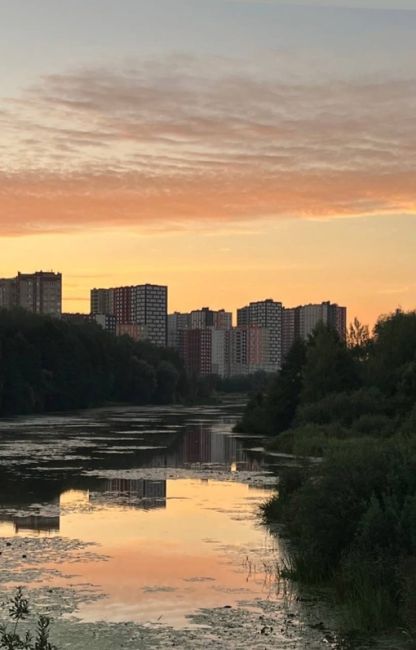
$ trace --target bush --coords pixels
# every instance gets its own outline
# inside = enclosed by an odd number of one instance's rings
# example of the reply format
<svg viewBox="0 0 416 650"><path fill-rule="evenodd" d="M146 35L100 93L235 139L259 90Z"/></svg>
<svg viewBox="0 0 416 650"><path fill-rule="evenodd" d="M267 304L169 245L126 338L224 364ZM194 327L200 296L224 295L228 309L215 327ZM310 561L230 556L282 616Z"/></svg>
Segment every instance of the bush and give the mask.
<svg viewBox="0 0 416 650"><path fill-rule="evenodd" d="M34 639L29 629L22 637L18 632L19 625L25 621L30 615L29 602L24 596L22 588L18 586L15 596L10 600L8 614L12 621L11 628L9 632L9 625L0 625L0 648L7 650L58 650L57 647L49 642L49 633L50 619L44 616L40 616L37 623L36 635Z"/></svg>
<svg viewBox="0 0 416 650"><path fill-rule="evenodd" d="M275 437L269 447L303 456L322 454L323 459L291 484L281 480L279 494L261 509L267 520L284 522L291 539L290 573L298 579L315 583L324 582L334 587L342 607L347 626L351 629L379 630L389 627L406 626L410 635L416 636L416 405L416 312L404 313L399 311L378 321L373 339L369 341L366 336L353 336L353 348L348 348L327 328L319 326L307 343L305 359L296 377L302 381L296 384L297 408L290 424ZM286 393L268 391L259 406L275 401L275 413L286 412Z"/></svg>
<svg viewBox="0 0 416 650"><path fill-rule="evenodd" d="M350 392L332 393L317 402L302 404L299 408L296 415L296 423L301 424L305 423L326 424L337 422L343 426L350 426L358 419L364 415L386 415L392 411L392 408L381 392L377 388L369 387Z"/></svg>

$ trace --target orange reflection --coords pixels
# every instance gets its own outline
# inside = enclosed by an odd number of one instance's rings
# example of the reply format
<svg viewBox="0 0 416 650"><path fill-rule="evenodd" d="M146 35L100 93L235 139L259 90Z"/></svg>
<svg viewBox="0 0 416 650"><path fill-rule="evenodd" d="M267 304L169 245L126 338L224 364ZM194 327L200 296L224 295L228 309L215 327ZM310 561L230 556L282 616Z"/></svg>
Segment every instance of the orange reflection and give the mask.
<svg viewBox="0 0 416 650"><path fill-rule="evenodd" d="M106 599L83 605L80 611L81 619L90 621L105 618L113 621L128 620L155 620L161 616L164 623L180 625L185 622L187 614L201 607L232 605L243 599L249 599L256 595L270 597L270 577L264 567L264 557L268 558L272 567L276 560L275 542L253 517L257 505L268 496L269 492L233 482L224 482L189 480L167 481L167 508L147 510L114 502L96 501L96 493L80 492L64 493L61 498L61 533L64 537L75 538L99 544L93 551L110 556L106 561L63 562L58 569L65 574L77 573L77 579L94 585L107 595ZM103 493L103 497L111 501L111 493Z"/></svg>

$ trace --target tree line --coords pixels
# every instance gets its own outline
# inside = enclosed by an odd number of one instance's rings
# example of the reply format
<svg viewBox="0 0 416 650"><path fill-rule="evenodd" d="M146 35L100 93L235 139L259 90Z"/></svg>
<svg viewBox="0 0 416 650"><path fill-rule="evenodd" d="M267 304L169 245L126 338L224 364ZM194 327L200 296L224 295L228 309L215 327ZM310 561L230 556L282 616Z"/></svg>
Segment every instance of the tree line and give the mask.
<svg viewBox="0 0 416 650"><path fill-rule="evenodd" d="M307 341L296 341L279 375L275 376L266 389L252 395L237 430L271 436L270 447L278 451L293 453L302 458L320 456L321 462L300 462L299 466L282 472L278 492L263 508L267 522L283 522L290 539L289 574L303 582L330 584L341 611L343 624L349 629L379 630L390 627L399 628L414 640L416 636L416 312L397 312L379 319L372 335L357 321L351 326L347 341L341 340L335 331L320 323Z"/></svg>
<svg viewBox="0 0 416 650"><path fill-rule="evenodd" d="M20 309L9 311L0 309L0 415L24 414L79 409L110 402L126 402L138 404L165 403L186 399L189 391L188 381L180 358L173 350L158 347L146 342L136 342L127 336L116 337L104 331L95 323L82 321L71 323L49 317L36 315Z"/></svg>

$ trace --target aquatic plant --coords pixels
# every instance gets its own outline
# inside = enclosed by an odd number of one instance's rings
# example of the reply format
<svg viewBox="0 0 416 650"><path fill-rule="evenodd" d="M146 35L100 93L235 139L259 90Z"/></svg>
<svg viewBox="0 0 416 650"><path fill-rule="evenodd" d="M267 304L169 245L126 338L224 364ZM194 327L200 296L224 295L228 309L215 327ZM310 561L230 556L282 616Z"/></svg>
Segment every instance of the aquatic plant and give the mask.
<svg viewBox="0 0 416 650"><path fill-rule="evenodd" d="M34 639L29 630L25 632L23 636L18 632L19 625L29 617L30 613L29 603L28 599L24 596L22 587L18 587L14 596L8 603L9 607L8 611L9 617L12 621L11 625L4 624L0 625L0 648L6 650L58 650L57 647L49 642L49 631L50 621L48 617L43 616L39 616L37 623L36 635Z"/></svg>

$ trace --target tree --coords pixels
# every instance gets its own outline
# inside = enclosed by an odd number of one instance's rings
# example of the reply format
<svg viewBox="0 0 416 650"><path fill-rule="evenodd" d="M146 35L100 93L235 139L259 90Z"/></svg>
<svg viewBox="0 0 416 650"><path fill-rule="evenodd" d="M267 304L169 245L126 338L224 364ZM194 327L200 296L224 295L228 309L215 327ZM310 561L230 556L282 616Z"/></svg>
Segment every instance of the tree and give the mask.
<svg viewBox="0 0 416 650"><path fill-rule="evenodd" d="M306 402L313 402L321 399L329 394L353 389L359 386L358 371L355 359L346 345L340 338L336 330L321 323L316 328L308 340L306 354L306 361L303 372L302 400Z"/></svg>
<svg viewBox="0 0 416 650"><path fill-rule="evenodd" d="M155 400L159 403L168 403L174 401L175 399L176 388L179 380L179 372L171 362L167 361L161 361L156 368L156 382L157 386L155 394Z"/></svg>
<svg viewBox="0 0 416 650"><path fill-rule="evenodd" d="M368 371L368 382L377 386L388 395L397 395L400 399L401 393L404 389L408 399L415 401L416 397L413 386L415 385L413 376L416 359L416 311L407 313L397 310L393 315L382 317L377 323L374 330L374 340L369 350Z"/></svg>
<svg viewBox="0 0 416 650"><path fill-rule="evenodd" d="M297 339L288 354L280 373L276 375L267 394L265 407L269 430L272 434L276 434L286 429L291 425L300 401L303 383L303 370L306 359L306 345L301 339Z"/></svg>
<svg viewBox="0 0 416 650"><path fill-rule="evenodd" d="M370 342L370 334L368 325L363 324L356 317L350 325L347 334L347 345L357 359L365 359L368 354L368 350Z"/></svg>

